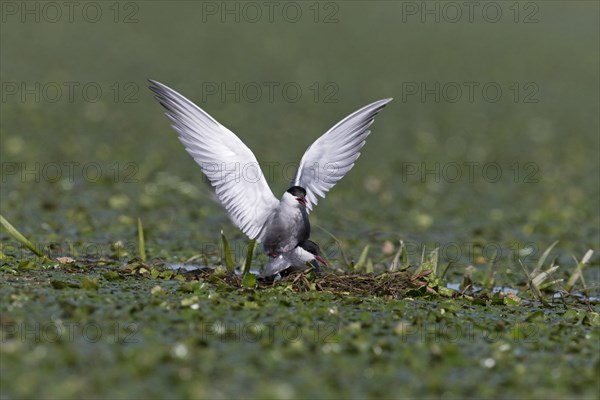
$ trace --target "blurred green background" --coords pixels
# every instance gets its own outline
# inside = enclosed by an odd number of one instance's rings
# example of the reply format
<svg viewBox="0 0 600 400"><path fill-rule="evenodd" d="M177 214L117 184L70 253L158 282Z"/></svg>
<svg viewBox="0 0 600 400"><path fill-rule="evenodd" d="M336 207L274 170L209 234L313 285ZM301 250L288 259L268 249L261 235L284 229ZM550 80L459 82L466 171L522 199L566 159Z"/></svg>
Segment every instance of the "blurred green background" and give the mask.
<svg viewBox="0 0 600 400"><path fill-rule="evenodd" d="M294 168L283 170L287 163L297 163L307 146L344 116L373 100L391 96L396 99L378 116L358 164L312 214L313 222L334 233L349 245L400 239L412 243L418 256L421 248L459 246L462 266L481 256L491 260L497 247L507 258L518 251L531 260L552 242L560 239L560 251L580 257L587 248L599 249L598 3L590 2L480 3L472 11L443 3L387 2L281 3L270 8L243 3L150 1L101 4L54 8L33 1L27 6L16 3L4 4L2 30L2 213L41 242L66 238L97 243L128 239L135 231L134 217L141 216L147 227L153 256L192 255L202 243L216 243L219 229L243 239L211 197L198 167L183 149L147 87L146 78L158 79L183 93L240 136L262 163L276 163L270 182L277 197L285 190ZM325 242L330 238L316 228L315 239ZM456 250L448 250L445 258L456 259Z"/></svg>
<svg viewBox="0 0 600 400"><path fill-rule="evenodd" d="M72 11L31 2L29 15L21 3L4 4L2 31L2 213L41 242L64 240L104 243L135 237L135 216L146 222L152 256L169 258L194 254L207 243L216 243L220 228L242 241L244 236L230 224L225 212L213 201L199 168L185 152L147 88L147 77L164 82L193 100L243 139L262 163L274 165L269 180L277 197L285 190L295 166L307 146L345 115L376 99L392 96L396 99L378 116L359 162L314 211L312 221L340 237L349 246L404 239L419 256L422 248L441 247L442 255L465 266L480 257L490 260L498 249L507 259L518 253L531 262L555 239L564 254L581 256L588 248L599 249L598 3L587 2L481 3L472 12L442 3L387 2L283 3L273 8L242 3L149 1L76 6ZM315 228L314 238L325 243L330 237Z"/></svg>
<svg viewBox="0 0 600 400"><path fill-rule="evenodd" d="M448 279L457 281L469 264L482 271L497 256L498 282L524 286L524 277L516 259L531 267L549 244L560 241L552 254L561 266L555 278L567 278L588 248L596 251L585 273L592 294L598 290L600 237L599 80L599 3L591 1L476 2L471 16L462 2L275 2L271 11L264 3L171 1L77 2L72 10L61 2L2 2L0 33L0 152L2 171L0 212L38 246L55 255L111 257L111 243L123 242L133 258L137 253L137 217L144 222L147 256L178 263L201 254L218 263L221 228L240 254L247 240L213 199L199 168L186 153L146 85L149 77L180 91L237 134L274 173L268 179L277 197L286 189L294 167L308 145L346 115L376 99L395 98L378 116L357 165L312 212L313 239L322 244L334 266L342 266L340 251L320 226L338 236L348 256L356 259L366 244L376 268L394 257L388 248L402 240L409 245L410 261L419 262L422 250L440 249L442 264L453 263ZM309 396L393 396L399 381L409 394L490 396L503 390L518 396L595 396L594 375L599 366L589 326L578 315L543 317L532 314L554 342L517 343L509 353L503 344L482 339L462 343L395 342L393 330L404 332L403 320L420 327L442 319L437 302L385 302L344 299L329 297L304 297L261 292L254 298L197 290L202 312L199 317L183 304L173 282L160 283L172 297L159 297L154 280L127 280L123 283L101 282L100 294L51 288L46 280L62 271L39 272L41 281L32 284L7 272L2 278L9 321L50 321L58 315L73 321L137 321L142 328L135 346L63 342L46 347L14 340L4 347L3 370L11 393L68 396L126 395L187 393L188 397L266 396L283 398ZM195 322L248 320L323 321L339 317L343 326L336 345L307 344L308 350L283 341L266 348L238 342L196 342ZM502 307L483 309L466 304L473 325L484 331L525 319L529 306L514 308L508 318ZM32 254L17 247L4 229L0 236L10 269ZM463 304L447 301L447 314L463 321ZM300 376L294 360L304 357L311 363ZM43 368L34 376L20 371L34 370L43 358ZM129 381L147 379L144 389L131 385Z"/></svg>

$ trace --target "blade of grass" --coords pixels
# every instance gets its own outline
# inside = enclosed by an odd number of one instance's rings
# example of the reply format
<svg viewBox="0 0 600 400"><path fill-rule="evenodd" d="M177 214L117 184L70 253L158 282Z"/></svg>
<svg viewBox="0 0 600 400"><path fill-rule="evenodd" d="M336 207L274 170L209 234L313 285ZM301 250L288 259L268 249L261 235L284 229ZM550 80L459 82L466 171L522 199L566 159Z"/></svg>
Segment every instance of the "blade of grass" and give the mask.
<svg viewBox="0 0 600 400"><path fill-rule="evenodd" d="M223 245L223 250L224 254L223 258L225 265L229 271L234 271L235 267L232 253L227 239L222 230L221 232L221 237Z"/></svg>
<svg viewBox="0 0 600 400"><path fill-rule="evenodd" d="M67 239L66 241L69 246L71 256L74 258L75 258L79 257L79 253L77 251L75 247L71 241Z"/></svg>
<svg viewBox="0 0 600 400"><path fill-rule="evenodd" d="M579 278L583 279L582 271L585 266L591 258L593 254L593 250L589 249L585 254L580 262L578 262L575 270L567 282L565 288L567 292L571 292L576 282Z"/></svg>
<svg viewBox="0 0 600 400"><path fill-rule="evenodd" d="M583 275L582 270L583 272L583 266L579 274L579 280L580 280L583 287L582 291L587 297L588 295L587 291L588 289L588 288ZM578 260L574 257L573 258L577 264ZM587 265L587 262L586 263Z"/></svg>
<svg viewBox="0 0 600 400"><path fill-rule="evenodd" d="M546 283L540 284L539 289L542 290L549 288L564 281L564 279L557 279Z"/></svg>
<svg viewBox="0 0 600 400"><path fill-rule="evenodd" d="M435 248L430 254L429 257L430 263L431 261L433 271L436 276L439 276L439 248Z"/></svg>
<svg viewBox="0 0 600 400"><path fill-rule="evenodd" d="M256 283L256 276L250 273L251 266L252 262L256 239L249 240L246 256L245 264L243 274L242 282L243 286L248 287L254 287Z"/></svg>
<svg viewBox="0 0 600 400"><path fill-rule="evenodd" d="M494 285L495 277L495 267L497 259L498 253L497 255L497 250L495 250L493 255L488 263L484 276L482 280L484 288L488 289L492 289Z"/></svg>
<svg viewBox="0 0 600 400"><path fill-rule="evenodd" d="M390 272L394 272L398 270L401 256L403 255L404 248L404 244L402 240L400 240L399 243L399 248L393 259L391 264L390 265L389 270Z"/></svg>
<svg viewBox="0 0 600 400"><path fill-rule="evenodd" d="M34 246L32 242L31 242L26 238L12 225L0 214L0 223L8 232L13 238L21 243L25 246L31 251L35 254L42 258L46 261L50 261L50 259L42 252Z"/></svg>
<svg viewBox="0 0 600 400"><path fill-rule="evenodd" d="M475 269L472 265L470 265L465 268L463 275L463 279L459 287L460 290L463 295L468 289L470 289L473 285L473 281L472 276Z"/></svg>
<svg viewBox="0 0 600 400"><path fill-rule="evenodd" d="M560 267L556 265L552 266L547 270L541 272L532 278L532 282L536 287L541 288L541 284L554 272Z"/></svg>
<svg viewBox="0 0 600 400"><path fill-rule="evenodd" d="M138 232L139 254L141 261L145 263L146 261L145 243L144 234L142 223L140 218L137 219Z"/></svg>
<svg viewBox="0 0 600 400"><path fill-rule="evenodd" d="M418 274L424 270L425 265L425 257L426 247L424 244L423 247L421 257L421 261L419 265L416 269L414 273L414 274Z"/></svg>
<svg viewBox="0 0 600 400"><path fill-rule="evenodd" d="M372 273L374 272L374 268L373 263L371 259L372 258L368 258L367 260L366 267L366 273Z"/></svg>
<svg viewBox="0 0 600 400"><path fill-rule="evenodd" d="M541 271L545 261L552 250L559 242L557 239L556 241L551 244L543 253L541 257L540 257L534 270L532 273L534 276L538 274Z"/></svg>
<svg viewBox="0 0 600 400"><path fill-rule="evenodd" d="M370 246L367 244L362 251L357 262L354 266L354 270L356 271L360 270L365 263L366 261Z"/></svg>
<svg viewBox="0 0 600 400"><path fill-rule="evenodd" d="M408 253L407 248L404 243L402 240L401 243L403 250L401 258L402 263L401 264L401 269L408 269L410 266L408 257Z"/></svg>
<svg viewBox="0 0 600 400"><path fill-rule="evenodd" d="M520 259L518 261L527 279L527 284L530 290L534 297L538 299L543 305L548 306L550 305L544 300L544 299L539 289L535 284L530 277L530 274L527 268Z"/></svg>

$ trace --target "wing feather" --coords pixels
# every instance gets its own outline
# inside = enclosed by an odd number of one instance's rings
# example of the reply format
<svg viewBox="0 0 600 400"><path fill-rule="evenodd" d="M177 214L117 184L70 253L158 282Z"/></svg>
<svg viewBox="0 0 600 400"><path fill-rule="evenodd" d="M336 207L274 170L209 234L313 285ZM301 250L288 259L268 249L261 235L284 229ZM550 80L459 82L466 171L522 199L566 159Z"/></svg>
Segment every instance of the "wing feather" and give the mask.
<svg viewBox="0 0 600 400"><path fill-rule="evenodd" d="M388 98L377 101L366 106L353 113L338 123L313 143L306 151L303 156L292 184L294 186L300 186L306 189L307 193L306 197L308 212L319 202L317 196L324 198L329 190L354 166L354 162L359 158L361 149L366 142L366 138L371 133L368 129L374 121L375 115L393 99Z"/></svg>
<svg viewBox="0 0 600 400"><path fill-rule="evenodd" d="M247 165L253 165L260 168L253 153L237 136L192 102L174 90L158 82L150 80L150 88L156 95L155 97L166 110L166 113L186 150L200 166L203 172L209 179L220 201L229 213L236 225L252 239L258 238L269 215L278 204L262 173L260 179L245 180L241 173Z"/></svg>

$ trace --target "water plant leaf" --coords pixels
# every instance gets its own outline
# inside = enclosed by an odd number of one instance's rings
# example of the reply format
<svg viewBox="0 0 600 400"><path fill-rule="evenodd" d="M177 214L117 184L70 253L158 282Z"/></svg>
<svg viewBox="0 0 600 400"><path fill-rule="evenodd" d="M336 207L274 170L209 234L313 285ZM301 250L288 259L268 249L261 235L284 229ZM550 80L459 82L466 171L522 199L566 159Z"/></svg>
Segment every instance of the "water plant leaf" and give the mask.
<svg viewBox="0 0 600 400"><path fill-rule="evenodd" d="M532 273L534 276L538 274L541 270L547 257L552 250L559 242L557 239L556 241L551 244L542 254L538 261L534 270Z"/></svg>
<svg viewBox="0 0 600 400"><path fill-rule="evenodd" d="M48 257L38 249L24 236L11 224L0 214L0 223L8 232L13 238L21 243L27 247L31 251L35 254L44 259L44 261L50 261Z"/></svg>
<svg viewBox="0 0 600 400"><path fill-rule="evenodd" d="M242 282L243 286L248 287L254 287L256 283L256 276L250 273L250 271L254 250L256 242L256 239L253 239L248 242L248 246L247 250Z"/></svg>
<svg viewBox="0 0 600 400"><path fill-rule="evenodd" d="M361 269L363 265L365 265L367 258L370 246L367 244L363 249L356 264L354 266L354 270L357 271Z"/></svg>
<svg viewBox="0 0 600 400"><path fill-rule="evenodd" d="M578 262L574 272L569 278L565 286L566 291L570 293L577 280L583 277L582 273L583 269L588 262L591 258L593 254L593 250L589 249L585 254L580 262Z"/></svg>
<svg viewBox="0 0 600 400"><path fill-rule="evenodd" d="M242 281L242 284L244 287L253 288L256 286L256 275L255 275L251 273L247 273L249 274L245 274Z"/></svg>
<svg viewBox="0 0 600 400"><path fill-rule="evenodd" d="M139 256L142 261L142 262L146 262L145 241L144 237L144 233L142 223L140 218L138 218L137 221L138 232L139 252Z"/></svg>
<svg viewBox="0 0 600 400"><path fill-rule="evenodd" d="M104 279L108 280L109 281L114 281L122 279L121 275L117 272L115 271L108 271L103 274Z"/></svg>
<svg viewBox="0 0 600 400"><path fill-rule="evenodd" d="M223 245L223 253L224 251L223 260L228 270L233 271L234 271L235 267L232 253L230 247L229 243L223 231L221 229L221 237Z"/></svg>
<svg viewBox="0 0 600 400"><path fill-rule="evenodd" d="M390 265L389 270L390 272L394 272L400 269L401 266L404 267L407 265L404 263L404 255L405 251L404 242L401 240L399 240L399 246L398 250L393 259L391 264ZM400 262L401 256L403 260L403 262L401 265Z"/></svg>
<svg viewBox="0 0 600 400"><path fill-rule="evenodd" d="M81 281L81 286L83 289L90 290L98 290L99 286L97 279L88 277L89 276L84 276Z"/></svg>
<svg viewBox="0 0 600 400"><path fill-rule="evenodd" d="M509 293L506 294L503 299L504 305L511 306L515 306L520 304L520 298L515 294L509 292Z"/></svg>
<svg viewBox="0 0 600 400"><path fill-rule="evenodd" d="M538 299L542 304L546 306L550 306L550 305L543 297L538 287L535 283L531 278L531 274L529 272L527 268L521 260L519 259L518 261L527 279L527 284L530 290L534 297Z"/></svg>

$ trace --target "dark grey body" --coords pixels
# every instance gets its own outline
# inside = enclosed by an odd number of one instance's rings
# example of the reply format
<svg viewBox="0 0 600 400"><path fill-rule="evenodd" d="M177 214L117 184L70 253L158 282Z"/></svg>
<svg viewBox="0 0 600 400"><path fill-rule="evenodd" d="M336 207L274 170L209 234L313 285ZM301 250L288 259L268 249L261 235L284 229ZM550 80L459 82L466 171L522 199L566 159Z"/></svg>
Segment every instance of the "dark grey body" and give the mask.
<svg viewBox="0 0 600 400"><path fill-rule="evenodd" d="M305 207L293 208L280 204L275 211L271 214L264 227L264 235L262 240L264 252L268 254L279 254L292 250L301 242L308 239L310 235L310 225L307 213Z"/></svg>

